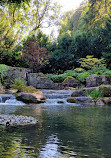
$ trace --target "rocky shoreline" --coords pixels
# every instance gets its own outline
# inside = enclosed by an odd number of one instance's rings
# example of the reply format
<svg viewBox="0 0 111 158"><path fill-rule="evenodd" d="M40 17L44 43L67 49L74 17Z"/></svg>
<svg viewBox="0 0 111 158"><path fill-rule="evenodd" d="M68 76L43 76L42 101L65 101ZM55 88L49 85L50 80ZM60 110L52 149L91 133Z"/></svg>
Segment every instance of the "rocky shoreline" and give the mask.
<svg viewBox="0 0 111 158"><path fill-rule="evenodd" d="M34 126L38 125L38 120L37 120L34 118L30 116L25 116L19 115L21 116L16 115L18 116L14 115L0 115L0 125L7 127L18 127L22 126L20 127L29 126Z"/></svg>

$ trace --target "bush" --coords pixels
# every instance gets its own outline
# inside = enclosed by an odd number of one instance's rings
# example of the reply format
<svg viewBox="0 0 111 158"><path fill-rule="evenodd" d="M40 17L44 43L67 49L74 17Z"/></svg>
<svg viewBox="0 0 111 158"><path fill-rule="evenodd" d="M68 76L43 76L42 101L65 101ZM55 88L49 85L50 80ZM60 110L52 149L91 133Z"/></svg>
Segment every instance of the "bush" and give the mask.
<svg viewBox="0 0 111 158"><path fill-rule="evenodd" d="M86 97L87 96L89 96L93 98L93 99L97 99L102 97L103 96L103 92L100 90L95 89L90 92L88 91L85 92Z"/></svg>
<svg viewBox="0 0 111 158"><path fill-rule="evenodd" d="M68 70L63 73L68 77L68 76L77 77L77 72L74 70Z"/></svg>
<svg viewBox="0 0 111 158"><path fill-rule="evenodd" d="M0 64L0 77L1 81L3 81L3 77L6 76L8 68L10 68L8 66L4 64Z"/></svg>
<svg viewBox="0 0 111 158"><path fill-rule="evenodd" d="M20 78L16 78L14 81L14 84L11 85L11 87L18 90L18 92L24 91L23 90L26 86L26 81L25 80Z"/></svg>
<svg viewBox="0 0 111 158"><path fill-rule="evenodd" d="M85 94L86 96L91 97L92 97L95 103L95 106L98 99L99 98L103 97L103 91L96 89L94 90L93 90L90 92L86 91Z"/></svg>
<svg viewBox="0 0 111 158"><path fill-rule="evenodd" d="M56 75L50 74L45 75L54 82L59 83L63 82L66 78L68 76L63 75L65 74Z"/></svg>
<svg viewBox="0 0 111 158"><path fill-rule="evenodd" d="M83 69L84 68L75 68L77 69L73 69L78 73L81 73L87 70Z"/></svg>
<svg viewBox="0 0 111 158"><path fill-rule="evenodd" d="M91 74L88 72L84 72L82 73L78 73L77 78L80 82L85 82L87 77Z"/></svg>

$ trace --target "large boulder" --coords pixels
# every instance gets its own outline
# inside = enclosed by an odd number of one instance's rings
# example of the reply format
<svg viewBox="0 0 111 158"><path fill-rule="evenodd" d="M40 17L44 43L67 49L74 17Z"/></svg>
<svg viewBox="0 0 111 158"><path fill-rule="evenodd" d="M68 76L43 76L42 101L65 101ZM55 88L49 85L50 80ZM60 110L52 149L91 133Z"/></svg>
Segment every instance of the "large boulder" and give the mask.
<svg viewBox="0 0 111 158"><path fill-rule="evenodd" d="M106 85L111 83L111 77L104 75L91 75L87 77L86 80L86 87L96 87L102 85Z"/></svg>
<svg viewBox="0 0 111 158"><path fill-rule="evenodd" d="M72 88L80 87L81 83L73 77L70 76L66 78L62 83L63 86L68 87L74 87Z"/></svg>
<svg viewBox="0 0 111 158"><path fill-rule="evenodd" d="M46 101L46 97L42 94L36 93L25 93L23 92L18 94L17 99L24 102L25 103L44 103Z"/></svg>
<svg viewBox="0 0 111 158"><path fill-rule="evenodd" d="M28 85L31 86L32 86L38 89L63 89L63 86L59 85L60 84L55 83L44 75L45 74L39 73L29 73L28 76Z"/></svg>
<svg viewBox="0 0 111 158"><path fill-rule="evenodd" d="M32 71L29 69L17 67L10 67L9 65L5 78L4 76L5 83L8 85L5 85L9 88L12 83L13 85L13 83L16 78L20 78L26 80L27 80L27 74Z"/></svg>
<svg viewBox="0 0 111 158"><path fill-rule="evenodd" d="M39 91L33 87L29 86L25 88L24 88L23 92L17 94L16 97L17 99L24 102L25 103L42 103L46 101L46 97L44 95L41 91Z"/></svg>

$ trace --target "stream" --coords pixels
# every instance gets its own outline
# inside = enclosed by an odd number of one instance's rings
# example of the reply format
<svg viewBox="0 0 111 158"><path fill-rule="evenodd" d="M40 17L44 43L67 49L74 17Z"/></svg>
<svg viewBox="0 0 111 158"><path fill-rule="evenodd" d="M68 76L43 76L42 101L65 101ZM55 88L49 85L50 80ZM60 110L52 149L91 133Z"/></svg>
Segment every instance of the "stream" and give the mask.
<svg viewBox="0 0 111 158"><path fill-rule="evenodd" d="M70 90L41 90L46 95L47 99L46 103L31 105L26 105L21 102L17 101L13 95L0 95L0 114L7 114L11 115L12 114L16 115L31 116L39 120L40 124L38 128L18 129L13 129L9 131L4 129L0 126L0 158L86 158L84 157L93 158L111 158L111 107L105 106L106 107L92 106L81 106L77 104L71 103L67 103L66 99L71 95L72 91Z"/></svg>

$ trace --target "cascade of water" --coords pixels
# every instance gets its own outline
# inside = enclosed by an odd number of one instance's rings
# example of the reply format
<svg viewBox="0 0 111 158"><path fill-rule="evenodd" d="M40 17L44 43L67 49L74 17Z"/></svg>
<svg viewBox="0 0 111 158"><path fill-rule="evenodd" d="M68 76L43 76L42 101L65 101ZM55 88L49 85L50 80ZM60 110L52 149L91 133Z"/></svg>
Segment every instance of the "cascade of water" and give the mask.
<svg viewBox="0 0 111 158"><path fill-rule="evenodd" d="M24 105L24 103L15 99L17 98L13 95L11 94L1 94L0 97L0 104L9 105Z"/></svg>
<svg viewBox="0 0 111 158"><path fill-rule="evenodd" d="M42 90L42 91L46 97L47 99L45 103L43 104L46 105L58 105L62 104L63 105L64 104L65 105L69 103L65 100L69 97L70 97L70 96L72 92L71 90Z"/></svg>

